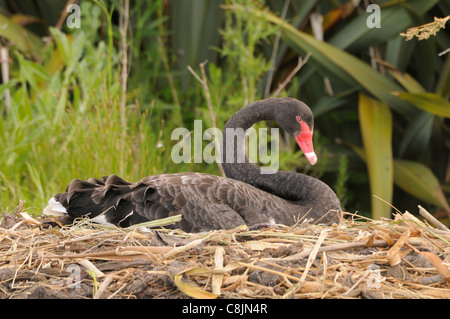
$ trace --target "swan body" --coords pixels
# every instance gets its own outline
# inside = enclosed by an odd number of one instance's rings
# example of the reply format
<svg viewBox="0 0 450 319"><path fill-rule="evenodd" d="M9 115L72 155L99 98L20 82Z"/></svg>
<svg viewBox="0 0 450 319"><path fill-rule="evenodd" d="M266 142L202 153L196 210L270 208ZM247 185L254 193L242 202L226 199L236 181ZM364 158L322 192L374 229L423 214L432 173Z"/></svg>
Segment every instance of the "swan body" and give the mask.
<svg viewBox="0 0 450 319"><path fill-rule="evenodd" d="M130 183L115 175L107 176L100 180L92 178L87 181L76 179L69 184L65 192L55 195L44 210L44 214L57 216L65 223L71 223L74 219L87 216L96 222L113 224L122 227L181 214L183 219L172 226L188 232L194 232L234 228L241 225L276 224L291 225L306 219L321 223L339 223L341 218L341 208L337 196L326 184L312 177L294 172L279 171L273 174L261 174L259 167L246 160L243 164L235 161L222 163L226 177L190 172L148 176L138 182ZM235 114L225 126L222 146L223 156L233 148L226 148L226 128L241 128L245 130L258 121L269 120L278 122L280 126L293 136L310 162L314 164L317 159L312 147L313 116L310 110L304 103L292 98L265 99L248 105Z"/></svg>

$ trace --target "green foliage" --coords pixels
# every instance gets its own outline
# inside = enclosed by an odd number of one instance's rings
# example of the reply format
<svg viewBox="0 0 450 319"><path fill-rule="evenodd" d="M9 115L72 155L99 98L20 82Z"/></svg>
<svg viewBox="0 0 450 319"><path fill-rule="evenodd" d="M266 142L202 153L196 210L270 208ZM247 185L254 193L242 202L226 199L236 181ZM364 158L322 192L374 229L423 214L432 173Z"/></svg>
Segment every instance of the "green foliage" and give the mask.
<svg viewBox="0 0 450 319"><path fill-rule="evenodd" d="M230 104L235 105L241 105L253 102L262 96L262 92L258 90L263 75L270 70L271 66L268 60L261 52L259 46L264 43L269 43L269 38L273 38L278 28L269 25L256 16L249 16L246 11L240 11L232 12L228 11L225 15L225 25L222 31L223 43L222 47L219 51L226 59L228 75L234 83L240 83L241 90L237 92L236 96L231 95L230 100ZM256 10L263 6L263 1L256 1L247 6ZM240 1L230 0L227 5L232 6L237 5Z"/></svg>
<svg viewBox="0 0 450 319"><path fill-rule="evenodd" d="M148 110L141 113L136 105L130 105L127 111L127 129L123 131L121 125L121 115L118 107L121 93L117 72L111 73L106 56L111 56L112 61L117 60L116 53L109 51L103 40L96 44L89 41L85 35L86 28L69 36L56 29L50 29L55 44L42 51L46 59L40 64L24 58L20 52L11 51L16 58L11 72L16 79L6 86L11 89L11 103L10 112L0 118L0 160L2 164L0 175L0 203L3 208L12 208L18 200L26 199L32 212L39 212L48 199L56 192L64 190L65 185L73 178L99 177L114 173L135 181L148 174L152 174L171 168L162 159L167 146L170 142L170 128L167 134L158 117L150 118ZM51 72L52 60L60 56L64 72ZM110 87L108 80L110 73L114 79Z"/></svg>
<svg viewBox="0 0 450 319"><path fill-rule="evenodd" d="M5 37L12 41L16 44L17 48L23 52L37 59L41 58L41 54L42 40L38 36L24 28L10 19L6 16L0 13L0 25L2 25L2 29L0 35Z"/></svg>

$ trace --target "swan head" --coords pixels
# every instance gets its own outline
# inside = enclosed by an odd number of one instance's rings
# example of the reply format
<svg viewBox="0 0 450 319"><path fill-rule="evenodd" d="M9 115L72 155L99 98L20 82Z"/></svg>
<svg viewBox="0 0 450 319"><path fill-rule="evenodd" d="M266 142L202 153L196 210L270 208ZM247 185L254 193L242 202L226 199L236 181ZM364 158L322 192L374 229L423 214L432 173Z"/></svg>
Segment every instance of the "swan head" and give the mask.
<svg viewBox="0 0 450 319"><path fill-rule="evenodd" d="M277 121L281 127L291 135L295 140L310 163L313 165L317 162L317 156L314 151L312 138L314 126L314 118L311 109L304 103L298 100L291 98L282 98L277 109L276 114Z"/></svg>

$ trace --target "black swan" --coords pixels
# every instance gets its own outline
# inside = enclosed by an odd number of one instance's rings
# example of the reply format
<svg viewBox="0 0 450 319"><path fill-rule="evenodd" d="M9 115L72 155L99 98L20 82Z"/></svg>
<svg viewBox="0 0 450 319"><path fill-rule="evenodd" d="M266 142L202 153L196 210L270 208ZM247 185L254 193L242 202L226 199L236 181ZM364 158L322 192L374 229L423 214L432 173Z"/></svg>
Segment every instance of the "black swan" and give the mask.
<svg viewBox="0 0 450 319"><path fill-rule="evenodd" d="M149 176L136 183L129 183L115 175L105 177L101 180L92 178L87 181L76 179L69 184L65 192L55 195L44 210L45 215L63 216L64 223L71 223L76 218L88 216L98 222L105 222L123 227L180 214L183 218L171 227L189 232L195 232L222 229L230 229L243 225L277 224L292 225L299 221L307 220L320 223L339 223L341 219L341 208L339 200L331 188L318 179L299 173L288 171L279 171L273 174L261 174L260 167L252 163L246 157L244 162L233 161L229 164L224 160L222 165L227 178L208 174L190 172ZM317 159L312 146L313 114L307 105L293 98L278 98L261 100L246 106L233 115L223 129L222 155L225 160L227 129L241 128L245 131L258 121L275 121L294 138L311 164L315 164Z"/></svg>

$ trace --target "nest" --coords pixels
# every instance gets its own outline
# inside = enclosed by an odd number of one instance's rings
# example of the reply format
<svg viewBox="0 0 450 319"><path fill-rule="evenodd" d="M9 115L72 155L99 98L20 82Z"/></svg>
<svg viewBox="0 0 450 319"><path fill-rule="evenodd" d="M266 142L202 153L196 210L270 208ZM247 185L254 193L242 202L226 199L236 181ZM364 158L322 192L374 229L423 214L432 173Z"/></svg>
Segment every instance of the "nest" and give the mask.
<svg viewBox="0 0 450 319"><path fill-rule="evenodd" d="M397 214L393 220L372 220L348 213L342 224L330 226L302 224L290 227L280 226L250 230L246 227L193 234L177 230L138 228L129 229L109 228L81 220L70 227L50 227L47 220L31 217L19 207L12 213L5 213L0 228L0 298L103 298L161 298L165 299L192 298L245 298L328 298L450 298L450 230L436 228L408 213Z"/></svg>

